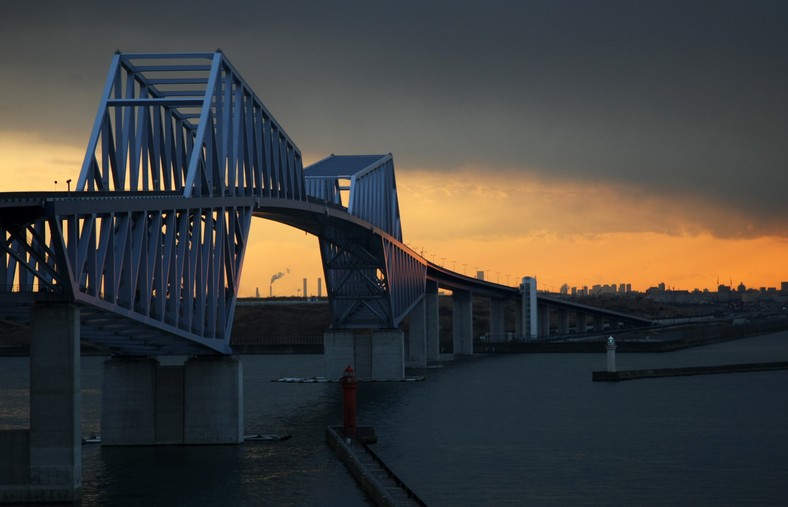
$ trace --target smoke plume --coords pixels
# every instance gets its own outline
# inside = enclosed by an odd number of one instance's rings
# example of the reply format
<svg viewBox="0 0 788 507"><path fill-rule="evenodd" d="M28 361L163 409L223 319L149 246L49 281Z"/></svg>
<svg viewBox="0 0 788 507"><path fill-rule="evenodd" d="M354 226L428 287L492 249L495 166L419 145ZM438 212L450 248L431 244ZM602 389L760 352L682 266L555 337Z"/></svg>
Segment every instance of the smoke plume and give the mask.
<svg viewBox="0 0 788 507"><path fill-rule="evenodd" d="M278 272L274 274L271 278L269 285L271 285L276 281L285 276L285 274L289 274L290 271L288 267L288 269L286 269L286 273L284 272Z"/></svg>

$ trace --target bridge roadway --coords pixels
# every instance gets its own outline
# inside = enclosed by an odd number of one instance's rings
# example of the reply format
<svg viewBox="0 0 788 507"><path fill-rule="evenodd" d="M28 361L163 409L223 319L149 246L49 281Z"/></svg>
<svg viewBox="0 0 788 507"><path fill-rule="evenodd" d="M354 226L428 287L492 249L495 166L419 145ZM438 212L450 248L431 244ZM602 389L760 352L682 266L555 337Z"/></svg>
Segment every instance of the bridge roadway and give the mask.
<svg viewBox="0 0 788 507"><path fill-rule="evenodd" d="M502 285L463 275L429 261L385 231L350 213L345 207L313 197L300 201L254 196L208 197L183 197L179 192L20 192L0 193L0 227L7 228L44 219L48 216L97 214L126 212L130 213L186 207L191 209L214 208L221 206L253 206L253 216L292 226L318 237L333 236L340 230L347 239L360 243L368 243L374 238L383 238L426 266L426 280L440 288L459 293L466 292L496 300L520 299L521 288ZM131 313L119 314L93 307L97 301L74 288L72 292L75 303L85 302L81 317L83 341L120 355L141 356L167 354L202 355L216 352L212 349L205 350L190 340L179 339L178 335L145 326L146 318ZM544 318L550 309L563 315L573 312L632 326L649 325L651 321L633 316L569 302L539 293L537 303ZM34 301L55 300L59 297L47 292L6 291L0 292L0 318L7 322L25 326L30 326L29 312ZM550 329L543 327L541 335L546 337Z"/></svg>

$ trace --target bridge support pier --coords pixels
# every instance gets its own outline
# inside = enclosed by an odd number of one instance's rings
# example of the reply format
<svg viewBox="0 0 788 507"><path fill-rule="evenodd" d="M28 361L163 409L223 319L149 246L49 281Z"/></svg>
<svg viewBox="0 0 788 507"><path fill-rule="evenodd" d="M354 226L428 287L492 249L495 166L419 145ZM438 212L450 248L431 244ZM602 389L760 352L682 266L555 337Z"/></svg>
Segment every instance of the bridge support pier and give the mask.
<svg viewBox="0 0 788 507"><path fill-rule="evenodd" d="M236 358L226 356L192 357L182 365L160 365L158 360L150 358L113 358L105 361L101 421L102 445L238 444L244 440L242 366Z"/></svg>
<svg viewBox="0 0 788 507"><path fill-rule="evenodd" d="M583 334L587 332L587 313L578 311L576 314L576 332Z"/></svg>
<svg viewBox="0 0 788 507"><path fill-rule="evenodd" d="M538 307L538 317L537 321L538 327L538 336L544 338L548 338L550 335L550 309L548 305L544 305Z"/></svg>
<svg viewBox="0 0 788 507"><path fill-rule="evenodd" d="M224 356L193 357L184 364L184 444L237 444L243 441L244 436L242 363L236 358Z"/></svg>
<svg viewBox="0 0 788 507"><path fill-rule="evenodd" d="M426 368L427 362L427 309L426 296L420 302L415 305L410 314L409 330L407 338L408 351L407 356L406 366L410 368Z"/></svg>
<svg viewBox="0 0 788 507"><path fill-rule="evenodd" d="M567 335L569 332L569 314L568 310L562 308L558 310L557 322L558 330L558 335Z"/></svg>
<svg viewBox="0 0 788 507"><path fill-rule="evenodd" d="M81 440L80 350L79 309L69 303L37 304L32 308L32 335L30 351L30 430L12 430L0 432L0 503L45 502L73 502L80 499L82 483Z"/></svg>
<svg viewBox="0 0 788 507"><path fill-rule="evenodd" d="M453 301L453 337L454 355L473 355L473 315L472 292L464 290L455 290L452 295Z"/></svg>
<svg viewBox="0 0 788 507"><path fill-rule="evenodd" d="M331 329L324 332L324 355L326 378L334 380L340 378L348 365L352 366L359 380L400 380L404 378L404 332L398 329L380 329L368 330L358 329L354 330Z"/></svg>
<svg viewBox="0 0 788 507"><path fill-rule="evenodd" d="M435 362L439 361L440 347L439 331L440 331L438 290L438 286L437 282L428 280L426 286L425 300L426 306L426 353L428 362Z"/></svg>
<svg viewBox="0 0 788 507"><path fill-rule="evenodd" d="M505 327L505 310L506 300L497 298L491 298L490 303L490 329L489 334L491 343L505 343L507 339Z"/></svg>

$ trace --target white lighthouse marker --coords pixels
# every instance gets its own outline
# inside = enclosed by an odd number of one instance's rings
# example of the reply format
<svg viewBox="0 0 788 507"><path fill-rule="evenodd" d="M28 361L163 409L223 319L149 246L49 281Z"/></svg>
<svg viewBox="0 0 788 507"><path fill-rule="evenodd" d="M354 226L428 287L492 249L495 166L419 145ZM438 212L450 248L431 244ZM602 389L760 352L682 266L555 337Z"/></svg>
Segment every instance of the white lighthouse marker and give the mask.
<svg viewBox="0 0 788 507"><path fill-rule="evenodd" d="M607 358L607 372L616 372L616 350L617 346L615 340L612 336L609 336L606 344Z"/></svg>

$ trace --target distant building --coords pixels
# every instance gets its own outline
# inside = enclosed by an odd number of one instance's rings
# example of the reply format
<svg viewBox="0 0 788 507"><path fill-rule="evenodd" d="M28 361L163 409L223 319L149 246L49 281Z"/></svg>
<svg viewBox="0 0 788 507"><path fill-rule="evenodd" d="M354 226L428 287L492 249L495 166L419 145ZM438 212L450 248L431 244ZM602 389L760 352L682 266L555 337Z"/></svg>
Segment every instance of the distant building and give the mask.
<svg viewBox="0 0 788 507"><path fill-rule="evenodd" d="M742 303L757 303L760 299L760 292L756 290L750 290L740 293Z"/></svg>
<svg viewBox="0 0 788 507"><path fill-rule="evenodd" d="M524 277L520 287L522 298L523 332L523 336L526 341L534 339L538 337L537 292L537 283L536 278L530 277Z"/></svg>

